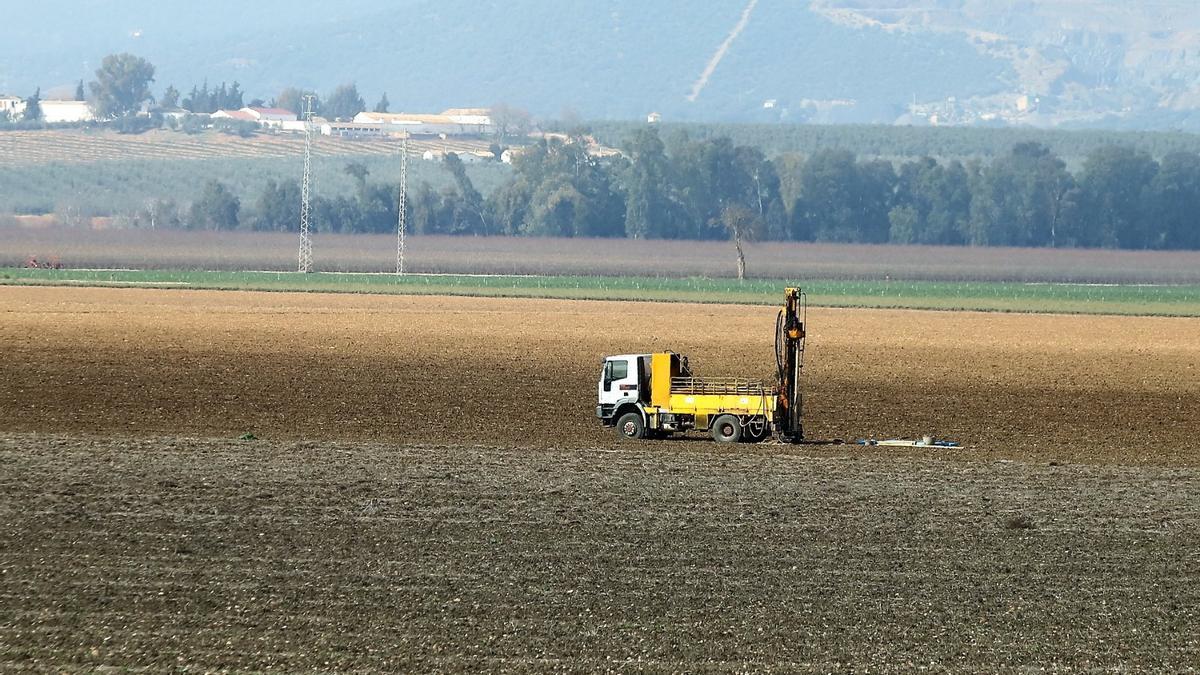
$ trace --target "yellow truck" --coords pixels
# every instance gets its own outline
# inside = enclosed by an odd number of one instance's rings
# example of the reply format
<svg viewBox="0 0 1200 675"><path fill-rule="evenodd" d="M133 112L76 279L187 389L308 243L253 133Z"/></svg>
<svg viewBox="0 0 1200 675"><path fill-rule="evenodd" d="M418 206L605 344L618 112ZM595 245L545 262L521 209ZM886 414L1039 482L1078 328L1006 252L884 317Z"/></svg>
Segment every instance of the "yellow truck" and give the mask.
<svg viewBox="0 0 1200 675"><path fill-rule="evenodd" d="M671 352L611 356L604 358L596 414L604 425L614 427L620 436L633 439L666 437L691 430L708 431L717 442L759 442L773 435L786 442L803 441L801 418L802 399L799 388L805 336L804 317L804 296L800 288L787 289L785 304L778 317L776 329L776 360L778 379L774 386L737 378L698 378L691 372L687 357Z"/></svg>

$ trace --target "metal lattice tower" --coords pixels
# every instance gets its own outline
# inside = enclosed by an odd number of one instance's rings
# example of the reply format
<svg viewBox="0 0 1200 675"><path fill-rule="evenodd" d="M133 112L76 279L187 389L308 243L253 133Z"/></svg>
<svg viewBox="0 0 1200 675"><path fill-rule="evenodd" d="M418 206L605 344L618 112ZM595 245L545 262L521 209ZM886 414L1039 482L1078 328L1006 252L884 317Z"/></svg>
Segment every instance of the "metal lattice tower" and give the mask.
<svg viewBox="0 0 1200 675"><path fill-rule="evenodd" d="M408 150L408 137L407 132L402 143L400 170L398 208L397 253L396 274L405 275L405 262L407 219L407 172Z"/></svg>
<svg viewBox="0 0 1200 675"><path fill-rule="evenodd" d="M312 245L310 226L311 212L311 156L313 136L312 119L312 111L313 95L306 95L305 122L305 140L302 185L302 200L300 216L300 243L298 261L298 271L302 273L309 273L313 272Z"/></svg>

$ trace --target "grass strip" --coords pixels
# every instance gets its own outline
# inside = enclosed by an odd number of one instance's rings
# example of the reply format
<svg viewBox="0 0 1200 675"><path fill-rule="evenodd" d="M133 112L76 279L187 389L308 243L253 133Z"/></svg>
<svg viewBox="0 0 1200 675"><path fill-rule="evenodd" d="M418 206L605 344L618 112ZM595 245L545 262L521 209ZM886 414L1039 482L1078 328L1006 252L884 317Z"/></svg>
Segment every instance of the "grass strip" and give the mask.
<svg viewBox="0 0 1200 675"><path fill-rule="evenodd" d="M274 291L448 295L751 304L776 305L785 286L804 287L812 306L1020 312L1107 314L1159 316L1200 316L1200 285L1105 285L919 281L754 279L741 282L730 279L643 277L416 275L314 273L106 270L0 269L0 285L60 285Z"/></svg>

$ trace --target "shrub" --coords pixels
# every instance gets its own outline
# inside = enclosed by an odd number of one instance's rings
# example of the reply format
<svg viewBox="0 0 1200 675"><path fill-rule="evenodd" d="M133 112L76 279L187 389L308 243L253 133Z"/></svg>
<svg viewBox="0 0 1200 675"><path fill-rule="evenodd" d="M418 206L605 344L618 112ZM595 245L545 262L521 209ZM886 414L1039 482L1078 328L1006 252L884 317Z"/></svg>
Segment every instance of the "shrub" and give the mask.
<svg viewBox="0 0 1200 675"><path fill-rule="evenodd" d="M114 119L111 124L116 131L121 134L139 134L161 125L161 116L157 121L150 117L144 117L131 114Z"/></svg>
<svg viewBox="0 0 1200 675"><path fill-rule="evenodd" d="M191 135L200 134L208 127L210 119L208 115L189 114L185 116L179 124L180 130L187 134Z"/></svg>
<svg viewBox="0 0 1200 675"><path fill-rule="evenodd" d="M244 138L254 136L259 130L259 125L252 121L221 118L222 119L213 120L212 125L214 129L227 134L236 135Z"/></svg>

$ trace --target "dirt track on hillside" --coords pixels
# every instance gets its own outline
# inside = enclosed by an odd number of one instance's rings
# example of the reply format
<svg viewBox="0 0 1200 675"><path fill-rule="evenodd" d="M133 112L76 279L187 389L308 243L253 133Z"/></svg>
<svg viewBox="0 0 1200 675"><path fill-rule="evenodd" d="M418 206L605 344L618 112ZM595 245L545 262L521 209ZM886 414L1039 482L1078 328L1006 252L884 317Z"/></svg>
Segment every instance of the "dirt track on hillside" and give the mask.
<svg viewBox="0 0 1200 675"><path fill-rule="evenodd" d="M613 447L617 441L592 418L600 358L606 354L668 349L687 353L699 375L772 378L774 309L758 307L490 299L87 289L0 288L0 431L226 437L251 433L261 438L473 444L529 448ZM809 437L850 439L931 434L960 441L968 447L938 457L1200 465L1200 320L855 310L812 310L806 386Z"/></svg>

